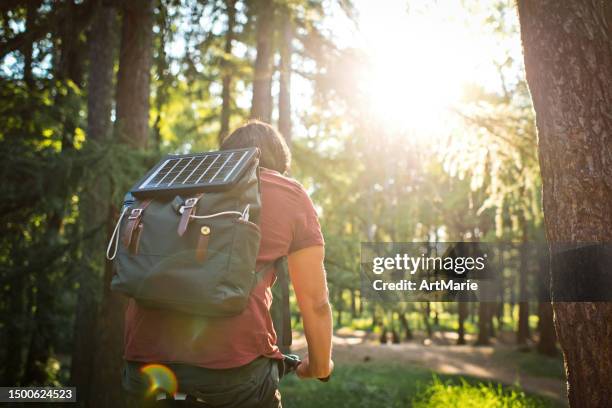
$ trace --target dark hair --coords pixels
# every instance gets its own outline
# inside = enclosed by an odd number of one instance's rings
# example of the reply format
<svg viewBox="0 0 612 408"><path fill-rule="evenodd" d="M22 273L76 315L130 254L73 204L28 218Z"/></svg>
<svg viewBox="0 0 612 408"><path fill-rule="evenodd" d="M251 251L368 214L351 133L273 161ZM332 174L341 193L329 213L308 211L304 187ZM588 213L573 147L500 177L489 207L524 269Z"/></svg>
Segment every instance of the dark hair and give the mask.
<svg viewBox="0 0 612 408"><path fill-rule="evenodd" d="M291 162L291 154L284 138L276 129L269 124L256 120L251 120L235 130L221 142L221 150L254 147L260 148L260 165L263 167L285 173L289 170Z"/></svg>

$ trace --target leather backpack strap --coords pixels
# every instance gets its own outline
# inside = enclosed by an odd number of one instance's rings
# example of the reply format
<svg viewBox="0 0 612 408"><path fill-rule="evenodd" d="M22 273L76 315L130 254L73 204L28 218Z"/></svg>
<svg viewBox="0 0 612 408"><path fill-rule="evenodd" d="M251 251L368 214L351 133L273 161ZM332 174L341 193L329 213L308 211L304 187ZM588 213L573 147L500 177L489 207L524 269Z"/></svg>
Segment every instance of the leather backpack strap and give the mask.
<svg viewBox="0 0 612 408"><path fill-rule="evenodd" d="M139 237L141 229L140 225L143 214L146 208L148 207L152 200L150 199L145 199L139 206L132 209L131 210L126 224L126 228L123 234L122 241L126 248L133 250L133 245L135 234Z"/></svg>
<svg viewBox="0 0 612 408"><path fill-rule="evenodd" d="M182 212L178 227L177 232L179 236L183 236L191 220L191 216L195 212L197 204L199 200L204 194L198 194L198 195L186 199L185 203L182 207Z"/></svg>

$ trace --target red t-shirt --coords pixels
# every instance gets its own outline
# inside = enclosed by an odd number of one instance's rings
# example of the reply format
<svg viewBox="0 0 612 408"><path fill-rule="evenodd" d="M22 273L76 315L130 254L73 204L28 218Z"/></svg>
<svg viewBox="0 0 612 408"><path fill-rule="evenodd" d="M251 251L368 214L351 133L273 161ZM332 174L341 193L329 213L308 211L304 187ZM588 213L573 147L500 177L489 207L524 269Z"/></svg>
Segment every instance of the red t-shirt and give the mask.
<svg viewBox="0 0 612 408"><path fill-rule="evenodd" d="M276 345L276 335L269 312L272 301L271 287L275 278L275 273L268 273L252 291L247 308L239 315L227 318L206 318L140 306L131 298L125 316L125 360L141 362L182 363L218 369L242 366L261 356L276 358L282 357ZM262 238L257 260L258 264L270 262L303 248L324 245L317 214L307 193L299 183L274 171L262 169L260 176L262 204L260 224Z"/></svg>

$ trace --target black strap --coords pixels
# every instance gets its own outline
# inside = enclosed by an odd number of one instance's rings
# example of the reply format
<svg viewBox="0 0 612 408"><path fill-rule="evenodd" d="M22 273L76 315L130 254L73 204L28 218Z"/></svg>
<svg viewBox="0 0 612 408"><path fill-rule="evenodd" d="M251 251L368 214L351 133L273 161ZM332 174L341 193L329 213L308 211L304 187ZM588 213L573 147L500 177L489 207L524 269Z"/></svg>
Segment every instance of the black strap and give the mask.
<svg viewBox="0 0 612 408"><path fill-rule="evenodd" d="M282 257L275 262L275 266L278 282L281 292L281 326L277 334L279 336L278 341L278 345L287 347L291 346L292 342L291 317L290 310L289 274L288 273L287 257Z"/></svg>
<svg viewBox="0 0 612 408"><path fill-rule="evenodd" d="M258 282L264 277L269 267L273 265L275 268L277 280L273 288L273 300L270 312L275 330L277 335L277 344L283 353L288 353L292 342L290 303L289 278L287 261L287 257L281 257L274 261L265 265L259 270L256 273L258 277Z"/></svg>

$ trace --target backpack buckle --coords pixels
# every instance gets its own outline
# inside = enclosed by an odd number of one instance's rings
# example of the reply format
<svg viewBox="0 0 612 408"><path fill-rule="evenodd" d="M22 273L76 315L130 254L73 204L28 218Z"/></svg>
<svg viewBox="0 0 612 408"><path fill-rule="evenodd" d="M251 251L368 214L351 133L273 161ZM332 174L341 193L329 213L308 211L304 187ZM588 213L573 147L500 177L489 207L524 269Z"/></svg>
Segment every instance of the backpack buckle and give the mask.
<svg viewBox="0 0 612 408"><path fill-rule="evenodd" d="M181 205L178 211L181 215L182 214L186 211L184 210L189 210L195 207L198 201L199 197L193 197L185 200L185 204Z"/></svg>
<svg viewBox="0 0 612 408"><path fill-rule="evenodd" d="M128 218L130 220L132 220L140 218L142 214L144 209L142 208L133 208Z"/></svg>
<svg viewBox="0 0 612 408"><path fill-rule="evenodd" d="M184 207L186 208L190 208L195 206L196 205L199 198L200 197L191 197L191 198L186 199Z"/></svg>

